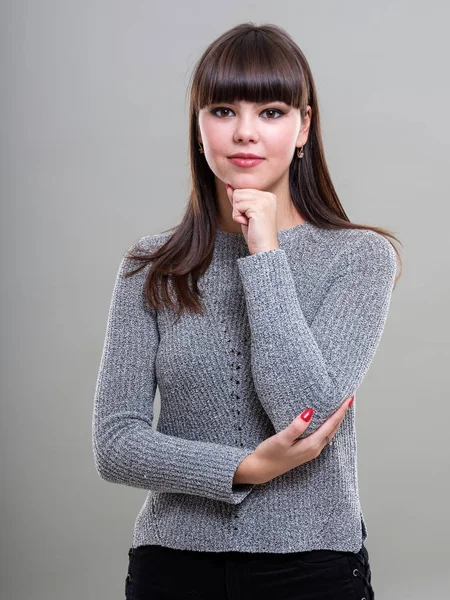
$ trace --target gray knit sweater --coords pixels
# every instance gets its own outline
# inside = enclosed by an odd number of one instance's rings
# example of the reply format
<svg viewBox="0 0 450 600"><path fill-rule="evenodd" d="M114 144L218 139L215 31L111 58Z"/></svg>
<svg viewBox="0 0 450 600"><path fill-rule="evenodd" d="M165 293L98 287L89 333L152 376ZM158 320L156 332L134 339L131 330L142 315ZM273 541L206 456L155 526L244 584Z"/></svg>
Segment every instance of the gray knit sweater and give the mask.
<svg viewBox="0 0 450 600"><path fill-rule="evenodd" d="M241 461L265 439L287 427L306 407L314 408L314 415L302 438L314 432L362 383L377 349L386 321L397 266L396 255L387 239L371 230L326 230L307 222L278 232L279 248L250 255L244 235L217 230L212 263L199 282L207 312L204 316L186 312L176 324L172 308L156 312L145 305L143 287L149 265L127 280L120 275L137 264L123 257L113 290L95 393L92 428L95 467L103 480L149 491L135 522L132 547L149 544L199 551L232 551L285 553L321 549L358 552L367 535L358 492L355 417L357 397L331 443L316 458L262 485L232 484L234 474ZM171 232L141 237L139 243L146 248L156 248L170 237ZM162 407L156 428L152 427L154 395L158 385Z"/></svg>

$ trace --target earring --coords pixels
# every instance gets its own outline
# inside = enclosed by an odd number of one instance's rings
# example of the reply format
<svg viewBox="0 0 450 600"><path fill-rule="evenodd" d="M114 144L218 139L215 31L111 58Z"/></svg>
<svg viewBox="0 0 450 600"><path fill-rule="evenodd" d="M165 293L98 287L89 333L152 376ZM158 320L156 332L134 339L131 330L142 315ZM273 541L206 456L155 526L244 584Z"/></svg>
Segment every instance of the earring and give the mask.
<svg viewBox="0 0 450 600"><path fill-rule="evenodd" d="M199 143L199 150L200 154L203 154L204 152L204 148L203 150L202 144L201 142L197 142Z"/></svg>
<svg viewBox="0 0 450 600"><path fill-rule="evenodd" d="M303 158L304 154L303 150L303 146L302 144L301 148L297 148L297 154L298 158Z"/></svg>

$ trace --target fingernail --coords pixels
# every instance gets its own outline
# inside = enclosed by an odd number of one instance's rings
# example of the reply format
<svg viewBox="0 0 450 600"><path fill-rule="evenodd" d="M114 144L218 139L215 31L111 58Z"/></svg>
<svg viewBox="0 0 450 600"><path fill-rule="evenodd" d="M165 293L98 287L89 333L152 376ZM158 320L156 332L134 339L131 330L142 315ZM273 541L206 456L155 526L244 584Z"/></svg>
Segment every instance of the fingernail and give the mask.
<svg viewBox="0 0 450 600"><path fill-rule="evenodd" d="M302 412L299 416L304 420L307 422L312 418L314 410L311 408L307 408L306 410Z"/></svg>
<svg viewBox="0 0 450 600"><path fill-rule="evenodd" d="M348 407L349 407L353 404L354 400L354 396L352 396L352 397L348 403Z"/></svg>

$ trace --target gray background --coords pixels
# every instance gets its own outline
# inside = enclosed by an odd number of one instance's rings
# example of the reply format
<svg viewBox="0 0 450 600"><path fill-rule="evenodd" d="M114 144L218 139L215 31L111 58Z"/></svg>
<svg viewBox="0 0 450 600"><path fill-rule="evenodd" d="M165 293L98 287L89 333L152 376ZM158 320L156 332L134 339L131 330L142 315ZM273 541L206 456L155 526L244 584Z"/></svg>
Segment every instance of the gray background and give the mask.
<svg viewBox="0 0 450 600"><path fill-rule="evenodd" d="M449 584L449 478L448 407L449 335L448 188L449 154L448 3L399 1L277 2L240 3L120 1L14 0L1 3L1 134L2 386L1 596L10 600L122 599L134 521L145 497L145 491L104 482L95 471L91 446L91 422L94 392L112 288L122 253L141 236L157 233L178 223L187 199L188 166L186 85L194 63L211 41L238 22L274 23L286 28L307 55L318 89L327 158L336 188L351 221L386 227L401 238L404 266L379 350L357 396L360 498L370 533L367 542L378 600L443 599Z"/></svg>

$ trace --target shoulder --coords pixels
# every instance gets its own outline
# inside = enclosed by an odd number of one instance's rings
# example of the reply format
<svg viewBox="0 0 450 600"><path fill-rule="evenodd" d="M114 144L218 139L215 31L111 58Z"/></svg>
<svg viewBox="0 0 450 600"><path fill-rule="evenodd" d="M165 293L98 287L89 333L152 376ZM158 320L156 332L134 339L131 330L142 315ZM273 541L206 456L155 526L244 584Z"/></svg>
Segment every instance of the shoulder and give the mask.
<svg viewBox="0 0 450 600"><path fill-rule="evenodd" d="M173 231L168 231L155 234L147 235L143 236L130 246L129 250L133 249L134 250L147 252L156 250L169 240L172 235L173 235Z"/></svg>
<svg viewBox="0 0 450 600"><path fill-rule="evenodd" d="M167 241L171 237L172 233L161 233L150 235L145 235L139 238L130 245L126 249L122 256L119 268L119 272L121 275L135 269L140 265L139 261L135 259L135 256L146 255L153 253ZM143 279L149 269L151 261L148 261L145 267L139 270L135 275L134 279L137 280Z"/></svg>
<svg viewBox="0 0 450 600"><path fill-rule="evenodd" d="M390 279L395 276L397 268L397 255L393 246L385 236L375 231L368 229L354 229L352 230L346 230L347 238L345 245L345 256L348 267L352 270L362 269L375 271L379 274L384 274Z"/></svg>
<svg viewBox="0 0 450 600"><path fill-rule="evenodd" d="M327 229L315 226L310 229L310 234L314 243L319 250L320 247L322 258L339 265L376 264L387 267L391 269L397 266L397 256L393 246L386 237L370 229L348 228Z"/></svg>
<svg viewBox="0 0 450 600"><path fill-rule="evenodd" d="M132 255L147 255L156 251L168 241L172 235L172 232L164 232L150 235L145 235L139 238L130 245L127 248L122 257L123 264L133 261Z"/></svg>
<svg viewBox="0 0 450 600"><path fill-rule="evenodd" d="M397 263L396 253L393 246L385 236L372 230L364 229L366 230L353 230L358 232L359 236L356 236L356 244L349 247L350 255L354 254L360 257L365 257L370 260L374 260L382 263L395 264Z"/></svg>

